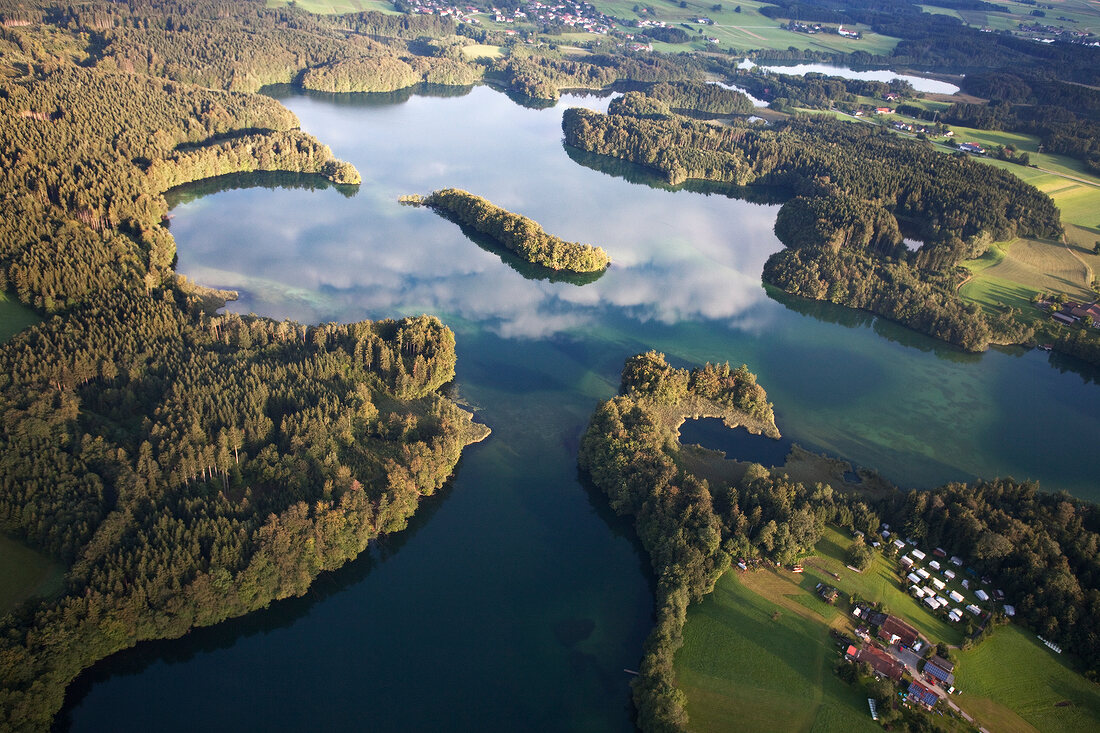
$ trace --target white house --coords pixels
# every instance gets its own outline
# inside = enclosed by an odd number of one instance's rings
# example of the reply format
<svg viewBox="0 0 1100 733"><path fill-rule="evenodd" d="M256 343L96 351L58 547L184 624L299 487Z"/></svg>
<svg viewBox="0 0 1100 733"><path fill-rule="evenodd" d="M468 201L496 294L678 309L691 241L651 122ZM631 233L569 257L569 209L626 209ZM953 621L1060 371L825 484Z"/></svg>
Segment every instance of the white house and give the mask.
<svg viewBox="0 0 1100 733"><path fill-rule="evenodd" d="M984 590L978 589L980 590L975 591L975 595L980 601L985 602L989 600L989 596Z"/></svg>
<svg viewBox="0 0 1100 733"><path fill-rule="evenodd" d="M956 591L952 590L949 594L949 596L954 602L959 603L964 601L964 596Z"/></svg>
<svg viewBox="0 0 1100 733"><path fill-rule="evenodd" d="M924 560L926 556L925 553L917 549L911 550L911 555L918 560Z"/></svg>

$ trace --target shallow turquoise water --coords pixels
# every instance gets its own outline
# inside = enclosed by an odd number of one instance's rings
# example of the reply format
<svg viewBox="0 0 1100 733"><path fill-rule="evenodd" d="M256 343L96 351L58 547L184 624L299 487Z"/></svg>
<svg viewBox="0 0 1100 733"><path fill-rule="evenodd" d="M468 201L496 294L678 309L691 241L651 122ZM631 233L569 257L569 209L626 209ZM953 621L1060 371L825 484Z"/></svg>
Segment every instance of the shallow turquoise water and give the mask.
<svg viewBox="0 0 1100 733"><path fill-rule="evenodd" d="M878 470L906 486L923 487L976 476L1012 475L1097 500L1097 456L1066 436L1100 435L1100 393L1094 372L1050 354L1011 349L972 356L862 313L768 294L759 281L763 261L780 246L772 231L777 206L704 193L649 187L643 172L572 154L561 145L561 110L573 103L603 109L606 98L568 98L551 109L529 110L482 86L461 97L354 98L286 97L305 128L359 168L365 181L355 192L303 177L255 176L217 180L179 192L173 223L181 272L204 284L242 291L232 310L311 321L348 321L428 312L440 315L457 333L457 389L495 433L464 457L452 486L428 505L409 530L343 570L321 579L311 595L174 642L147 645L96 666L75 689L65 723L74 730L313 729L326 730L630 730L628 668L636 668L652 610L646 564L630 534L577 479L576 442L595 403L615 393L623 360L639 351L656 348L683 366L715 359L748 364L768 391L784 436ZM605 246L615 262L606 275L587 285L538 279L464 237L458 227L426 210L397 205L399 195L460 186L538 221L552 234Z"/></svg>

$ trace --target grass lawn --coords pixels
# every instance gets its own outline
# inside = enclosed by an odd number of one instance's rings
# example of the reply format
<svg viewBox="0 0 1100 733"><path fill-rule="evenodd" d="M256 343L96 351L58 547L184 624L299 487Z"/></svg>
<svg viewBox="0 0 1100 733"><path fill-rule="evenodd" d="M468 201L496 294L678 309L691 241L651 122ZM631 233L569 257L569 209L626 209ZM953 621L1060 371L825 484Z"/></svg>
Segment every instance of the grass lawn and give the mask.
<svg viewBox="0 0 1100 733"><path fill-rule="evenodd" d="M35 313L21 304L10 294L0 292L0 342L6 341L18 332L40 320Z"/></svg>
<svg viewBox="0 0 1100 733"><path fill-rule="evenodd" d="M31 597L52 595L62 590L63 586L64 569L48 557L32 550L12 539L0 535L0 615L6 613L19 603Z"/></svg>
<svg viewBox="0 0 1100 733"><path fill-rule="evenodd" d="M677 684L686 694L691 729L699 731L745 730L762 731L873 731L880 728L870 720L865 697L841 682L831 670L839 651L820 619L808 618L770 601L747 587L733 570L722 577L711 595L689 609L684 632L684 645L676 657ZM746 575L769 575L765 572Z"/></svg>
<svg viewBox="0 0 1100 733"><path fill-rule="evenodd" d="M1034 635L1014 625L1000 628L974 650L957 652L956 685L962 692L957 702L992 731L1040 731L1054 733L1100 730L1100 687L1079 675L1059 657L1036 640Z"/></svg>

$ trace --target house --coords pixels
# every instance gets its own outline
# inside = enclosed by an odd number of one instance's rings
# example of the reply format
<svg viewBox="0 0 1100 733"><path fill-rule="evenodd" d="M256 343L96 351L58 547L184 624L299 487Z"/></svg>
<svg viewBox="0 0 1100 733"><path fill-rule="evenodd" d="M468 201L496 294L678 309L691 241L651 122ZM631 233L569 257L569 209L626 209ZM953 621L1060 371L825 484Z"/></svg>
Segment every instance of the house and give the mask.
<svg viewBox="0 0 1100 733"><path fill-rule="evenodd" d="M849 658L855 658L859 652L854 645L849 645L846 650L845 656Z"/></svg>
<svg viewBox="0 0 1100 733"><path fill-rule="evenodd" d="M952 570L948 569L943 572L943 575L950 580L956 578L956 573Z"/></svg>
<svg viewBox="0 0 1100 733"><path fill-rule="evenodd" d="M904 541L899 539L895 539L892 544L899 550L904 549L905 545Z"/></svg>
<svg viewBox="0 0 1100 733"><path fill-rule="evenodd" d="M932 585L937 589L935 590L941 591L945 589L946 585L943 581L937 578L932 578L931 581Z"/></svg>
<svg viewBox="0 0 1100 733"><path fill-rule="evenodd" d="M927 580L930 578L930 574L926 569L920 568L915 571L923 580Z"/></svg>
<svg viewBox="0 0 1100 733"><path fill-rule="evenodd" d="M953 674L953 663L934 654L925 665L924 671L925 676L932 679L949 686L954 684L955 678Z"/></svg>
<svg viewBox="0 0 1100 733"><path fill-rule="evenodd" d="M1071 325L1076 322L1077 319L1073 317L1060 312L1052 314L1052 319L1053 319L1067 325Z"/></svg>
<svg viewBox="0 0 1100 733"><path fill-rule="evenodd" d="M950 562L957 567L962 567L963 561L959 556L953 556L950 558Z"/></svg>
<svg viewBox="0 0 1100 733"><path fill-rule="evenodd" d="M885 96L886 101L895 101L899 99L900 95L894 92L888 92Z"/></svg>
<svg viewBox="0 0 1100 733"><path fill-rule="evenodd" d="M903 556L900 561L902 566L905 568L911 567L914 563L912 559L907 556Z"/></svg>
<svg viewBox="0 0 1100 733"><path fill-rule="evenodd" d="M880 626L888 619L887 615L880 612L875 612L865 617L870 624L874 626Z"/></svg>
<svg viewBox="0 0 1100 733"><path fill-rule="evenodd" d="M818 584L817 591L820 597L829 604L833 604L839 596L839 592L835 587Z"/></svg>
<svg viewBox="0 0 1100 733"><path fill-rule="evenodd" d="M971 604L966 606L965 610L976 616L980 616L981 612L980 608L973 604Z"/></svg>
<svg viewBox="0 0 1100 733"><path fill-rule="evenodd" d="M941 571L941 564L937 561L934 560L928 563L928 565L931 568L936 571Z"/></svg>
<svg viewBox="0 0 1100 733"><path fill-rule="evenodd" d="M910 554L917 560L923 561L927 555L925 553L917 549L913 549Z"/></svg>
<svg viewBox="0 0 1100 733"><path fill-rule="evenodd" d="M980 601L985 602L989 600L989 596L984 590L978 589L980 590L975 591L975 595Z"/></svg>
<svg viewBox="0 0 1100 733"><path fill-rule="evenodd" d="M934 596L923 598L925 604L929 606L933 610L938 610L940 606L939 602Z"/></svg>
<svg viewBox="0 0 1100 733"><path fill-rule="evenodd" d="M854 658L858 661L867 663L877 675L896 681L900 680L904 673L904 666L887 653L873 647L867 647L859 651Z"/></svg>
<svg viewBox="0 0 1100 733"><path fill-rule="evenodd" d="M941 596L937 596L936 598L941 608L949 606L949 602L946 597Z"/></svg>
<svg viewBox="0 0 1100 733"><path fill-rule="evenodd" d="M921 578L915 573L908 573L907 579L914 584L918 584L921 582Z"/></svg>
<svg viewBox="0 0 1100 733"><path fill-rule="evenodd" d="M964 596L957 591L952 590L949 594L950 599L956 603L960 603L964 601Z"/></svg>
<svg viewBox="0 0 1100 733"><path fill-rule="evenodd" d="M933 553L936 557L942 558L946 558L946 552L942 548L936 547Z"/></svg>
<svg viewBox="0 0 1100 733"><path fill-rule="evenodd" d="M915 681L910 686L908 692L908 700L924 706L930 709L938 702L939 697L934 691Z"/></svg>
<svg viewBox="0 0 1100 733"><path fill-rule="evenodd" d="M887 616L885 620L880 626L878 634L880 638L886 641L890 644L902 644L906 646L912 646L918 639L918 632L911 626L907 623L892 616Z"/></svg>
<svg viewBox="0 0 1100 733"><path fill-rule="evenodd" d="M969 589L969 580L964 578L961 582L962 587L965 589Z"/></svg>
<svg viewBox="0 0 1100 733"><path fill-rule="evenodd" d="M953 608L949 613L949 620L953 622L958 623L962 618L962 612L957 608Z"/></svg>
<svg viewBox="0 0 1100 733"><path fill-rule="evenodd" d="M912 585L909 590L911 594L918 598L924 598L926 594L925 594L924 590L916 585Z"/></svg>
<svg viewBox="0 0 1100 733"><path fill-rule="evenodd" d="M970 142L966 142L958 145L958 150L968 153L975 154L984 154L986 151L981 146L976 143Z"/></svg>
<svg viewBox="0 0 1100 733"><path fill-rule="evenodd" d="M1015 616L1016 611L1013 605L1006 604L1004 607L1004 612L1006 616L1011 617Z"/></svg>
<svg viewBox="0 0 1100 733"><path fill-rule="evenodd" d="M896 111L894 109L887 107L875 107L875 114L892 114Z"/></svg>
<svg viewBox="0 0 1100 733"><path fill-rule="evenodd" d="M1082 320L1086 316L1091 317L1094 323L1100 323L1100 303L1093 303L1088 305L1074 305L1070 310L1070 315Z"/></svg>

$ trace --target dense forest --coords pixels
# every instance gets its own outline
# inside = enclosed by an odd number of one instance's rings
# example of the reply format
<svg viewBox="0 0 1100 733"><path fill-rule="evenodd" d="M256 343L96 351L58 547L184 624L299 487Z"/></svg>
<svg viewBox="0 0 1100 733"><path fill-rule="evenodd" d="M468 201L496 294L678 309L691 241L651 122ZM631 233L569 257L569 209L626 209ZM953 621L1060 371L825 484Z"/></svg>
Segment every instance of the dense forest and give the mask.
<svg viewBox="0 0 1100 733"><path fill-rule="evenodd" d="M1016 323L1011 314L991 320L976 307L964 305L956 294L959 278L953 270L961 260L980 256L993 241L1021 236L1058 237L1062 230L1056 208L1048 197L1005 171L994 170L961 156L944 156L917 142L899 138L888 131L824 119L792 119L765 130L737 123L721 127L673 116L655 114L653 104L639 93L629 93L611 103L607 115L580 109L568 109L562 122L567 144L585 151L627 160L661 173L671 185L695 178L732 184L780 186L794 194L777 217L776 232L787 248L770 258L764 269L764 279L791 293L866 309L970 350L981 351L992 342L1013 343L1028 339L1032 332ZM917 226L923 245L913 253L903 244L898 219Z"/></svg>
<svg viewBox="0 0 1100 733"><path fill-rule="evenodd" d="M73 677L101 658L146 639L173 637L305 592L316 576L359 555L371 539L402 528L422 497L442 487L465 446L489 432L439 393L454 376L455 346L452 332L434 317L313 327L252 317L210 316L172 271L175 253L162 192L183 182L233 172L270 170L315 174L346 185L359 182L358 171L299 129L296 117L269 97L195 87L185 67L164 66L170 80L117 69L117 42L156 16L182 37L216 9L116 4L46 12L13 19L11 5L0 6L7 26L0 34L0 285L47 317L0 347L0 530L54 557L68 569L61 596L27 603L0 621L0 730L47 730ZM69 29L34 24L45 16Z"/></svg>
<svg viewBox="0 0 1100 733"><path fill-rule="evenodd" d="M1008 594L1017 608L1017 620L1069 650L1083 663L1091 680L1100 672L1100 564L1100 517L1096 506L1063 494L1043 494L1035 484L1002 479L970 485L952 484L928 491L892 492L875 502L835 491L828 485L807 486L789 480L779 468L771 472L758 465L748 465L741 479L728 484L709 484L686 469L674 431L683 417L698 412L700 396L747 412L742 421L752 426L752 416L771 422L771 407L748 369L709 365L690 371L671 367L661 355L652 352L630 358L623 369L620 395L598 406L582 439L579 463L618 514L631 517L657 577L656 626L647 639L640 674L633 685L639 725L643 731L676 731L689 729L683 693L677 689L673 660L679 648L688 605L706 596L733 559L761 558L788 565L811 553L827 522L873 535L885 520L914 540L964 557ZM729 424L741 421L737 414L723 413Z"/></svg>
<svg viewBox="0 0 1100 733"><path fill-rule="evenodd" d="M611 260L601 247L566 241L547 233L533 220L498 207L483 198L462 190L450 188L436 191L425 197L403 197L404 201L427 206L456 221L490 237L504 247L516 253L527 262L554 270L562 270L580 273L598 272L607 268Z"/></svg>
<svg viewBox="0 0 1100 733"><path fill-rule="evenodd" d="M646 95L651 98L662 101L671 108L716 115L750 114L755 109L751 101L744 93L714 84L682 81L678 82L663 82L655 84L646 90Z"/></svg>

